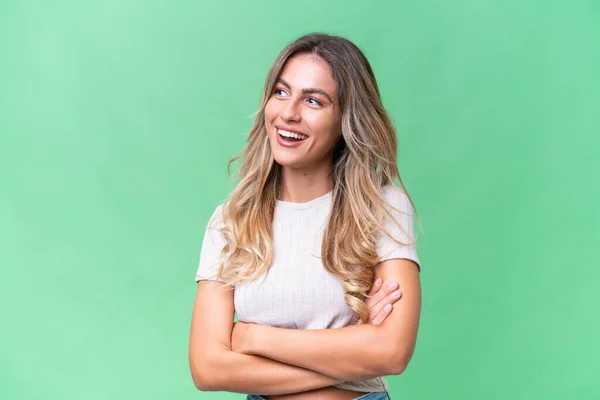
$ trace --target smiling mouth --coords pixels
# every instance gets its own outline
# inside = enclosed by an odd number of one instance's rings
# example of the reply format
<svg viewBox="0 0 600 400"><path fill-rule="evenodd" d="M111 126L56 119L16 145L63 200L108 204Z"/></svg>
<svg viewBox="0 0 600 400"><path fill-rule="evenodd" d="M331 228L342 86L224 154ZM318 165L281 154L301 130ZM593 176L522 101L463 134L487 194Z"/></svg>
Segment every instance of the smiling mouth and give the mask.
<svg viewBox="0 0 600 400"><path fill-rule="evenodd" d="M308 136L294 132L287 131L279 128L277 128L277 133L285 140L291 141L294 142L299 142L304 140L308 138Z"/></svg>

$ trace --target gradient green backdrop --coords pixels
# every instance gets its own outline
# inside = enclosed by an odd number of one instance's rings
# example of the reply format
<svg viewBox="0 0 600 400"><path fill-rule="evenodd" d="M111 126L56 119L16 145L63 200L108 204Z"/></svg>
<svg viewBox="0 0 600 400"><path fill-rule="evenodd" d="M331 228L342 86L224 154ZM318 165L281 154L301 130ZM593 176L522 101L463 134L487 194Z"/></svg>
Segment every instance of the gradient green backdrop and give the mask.
<svg viewBox="0 0 600 400"><path fill-rule="evenodd" d="M190 317L196 286L194 278L205 222L233 185L227 179L226 160L243 148L269 64L285 44L304 33L322 31L346 36L363 48L377 75L385 103L399 130L401 172L422 218L419 251L422 259L423 311L416 353L406 373L390 379L392 399L600 399L599 224L600 5L597 1L334 1L15 1L0 1L0 399L242 399L241 394L197 392L190 377L187 356Z"/></svg>

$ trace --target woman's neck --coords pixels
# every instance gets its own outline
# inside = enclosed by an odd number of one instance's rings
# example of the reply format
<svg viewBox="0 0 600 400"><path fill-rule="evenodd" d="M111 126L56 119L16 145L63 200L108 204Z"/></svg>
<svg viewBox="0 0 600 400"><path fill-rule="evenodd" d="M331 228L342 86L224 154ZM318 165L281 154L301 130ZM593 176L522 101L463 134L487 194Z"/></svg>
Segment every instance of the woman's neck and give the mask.
<svg viewBox="0 0 600 400"><path fill-rule="evenodd" d="M331 176L331 168L309 171L282 167L282 187L279 200L290 202L301 203L307 202L322 196L332 191L333 187Z"/></svg>

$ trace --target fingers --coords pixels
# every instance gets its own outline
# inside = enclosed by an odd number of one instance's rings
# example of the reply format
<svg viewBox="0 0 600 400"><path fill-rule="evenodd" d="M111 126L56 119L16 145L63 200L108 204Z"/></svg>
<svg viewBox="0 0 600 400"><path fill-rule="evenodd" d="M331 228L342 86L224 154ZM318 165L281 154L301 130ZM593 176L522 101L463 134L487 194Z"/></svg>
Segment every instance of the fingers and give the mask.
<svg viewBox="0 0 600 400"><path fill-rule="evenodd" d="M368 294L369 295L371 296L376 294L380 288L382 283L382 279L381 278L377 278L373 284Z"/></svg>
<svg viewBox="0 0 600 400"><path fill-rule="evenodd" d="M373 283L368 294L369 297L365 300L365 303L369 309L369 318L368 322L373 325L378 325L382 323L392 310L392 304L396 302L401 297L401 293L398 282L392 282L383 286L383 281L381 278L377 278ZM362 323L362 320L358 320L357 325ZM386 309L386 305L391 306Z"/></svg>
<svg viewBox="0 0 600 400"><path fill-rule="evenodd" d="M383 322L386 316L391 312L391 307L388 311L385 306L392 305L401 298L402 294L400 288L390 293L386 296L380 299L378 303L371 306L370 309L370 314L369 321L371 324L375 324L374 321L380 321L379 323Z"/></svg>
<svg viewBox="0 0 600 400"><path fill-rule="evenodd" d="M371 325L380 325L387 317L391 312L393 308L393 304L387 304L387 305L380 310L380 311L371 322Z"/></svg>
<svg viewBox="0 0 600 400"><path fill-rule="evenodd" d="M385 285L381 284L381 290L375 293L375 295L367 299L366 303L369 308L373 307L380 303L381 301L392 293L399 288L398 282L395 281Z"/></svg>

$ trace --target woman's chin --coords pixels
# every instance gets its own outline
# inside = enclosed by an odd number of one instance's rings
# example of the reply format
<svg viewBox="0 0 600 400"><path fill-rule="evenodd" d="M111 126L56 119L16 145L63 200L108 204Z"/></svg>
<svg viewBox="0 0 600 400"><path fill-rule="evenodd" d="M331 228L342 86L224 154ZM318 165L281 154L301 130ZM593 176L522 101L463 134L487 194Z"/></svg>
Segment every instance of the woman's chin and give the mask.
<svg viewBox="0 0 600 400"><path fill-rule="evenodd" d="M293 169L302 167L302 163L301 160L280 159L276 158L275 157L275 162L277 162L281 167L286 168Z"/></svg>

